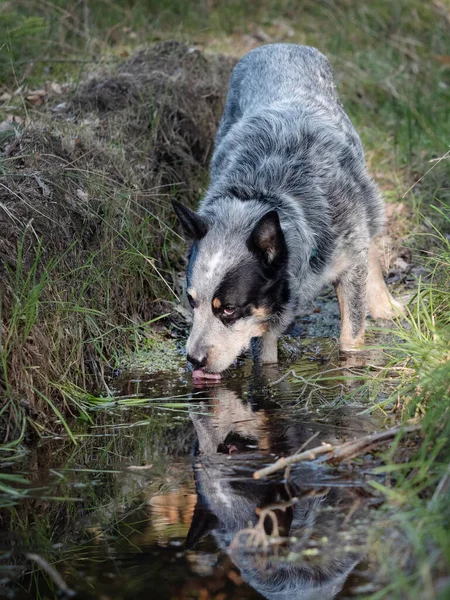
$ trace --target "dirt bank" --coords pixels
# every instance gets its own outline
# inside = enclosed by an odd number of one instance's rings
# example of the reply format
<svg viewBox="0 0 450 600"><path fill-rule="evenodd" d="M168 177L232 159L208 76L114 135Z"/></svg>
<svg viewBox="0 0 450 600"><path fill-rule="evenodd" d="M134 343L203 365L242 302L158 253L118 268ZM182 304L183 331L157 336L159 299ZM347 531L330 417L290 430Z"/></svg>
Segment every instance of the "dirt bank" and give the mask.
<svg viewBox="0 0 450 600"><path fill-rule="evenodd" d="M23 93L26 110L23 117L10 116L0 127L1 172L0 191L0 275L2 302L2 366L0 388L5 397L20 396L32 418L55 395L70 402L76 394L76 386L85 387L94 383L104 385L103 367L123 346L136 343L136 337L147 333L138 327L165 309L175 296L182 247L171 230L170 196L177 196L188 202L197 199L206 181L207 166L233 60L219 56L211 57L178 42L164 42L138 53L118 65L87 74L78 86L51 84L41 91ZM11 424L11 414L3 414L4 425Z"/></svg>

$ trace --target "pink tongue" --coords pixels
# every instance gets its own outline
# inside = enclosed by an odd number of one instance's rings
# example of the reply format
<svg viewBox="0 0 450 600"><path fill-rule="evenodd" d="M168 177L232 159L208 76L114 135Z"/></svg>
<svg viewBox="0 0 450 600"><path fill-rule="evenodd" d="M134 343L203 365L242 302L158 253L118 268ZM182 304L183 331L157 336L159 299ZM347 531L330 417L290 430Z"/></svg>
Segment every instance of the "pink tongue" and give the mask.
<svg viewBox="0 0 450 600"><path fill-rule="evenodd" d="M206 379L215 380L217 381L221 379L221 377L220 373L210 373L205 371L201 369L195 369L193 372L193 378L196 379Z"/></svg>

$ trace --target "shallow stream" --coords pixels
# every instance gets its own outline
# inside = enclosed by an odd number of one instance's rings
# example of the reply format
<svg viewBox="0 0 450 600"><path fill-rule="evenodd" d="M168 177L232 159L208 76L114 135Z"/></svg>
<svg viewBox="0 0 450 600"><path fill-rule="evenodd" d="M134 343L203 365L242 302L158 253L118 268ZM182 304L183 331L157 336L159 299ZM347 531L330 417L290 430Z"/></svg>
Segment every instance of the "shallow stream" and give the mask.
<svg viewBox="0 0 450 600"><path fill-rule="evenodd" d="M28 598L50 599L66 595L86 599L238 600L243 599L305 600L360 597L373 589L377 567L371 558L369 533L382 528L381 500L371 482L384 479L371 471L378 460L367 455L340 466L306 462L257 481L252 473L279 458L325 443L338 444L394 423L380 412L370 416L353 366L339 358L334 343L327 337L303 337L301 347L295 336L283 340L283 361L277 366L254 371L249 359L225 376L219 386L194 387L189 372L147 374L143 371L114 379L115 401L92 411L92 424L81 423L75 431L77 446L66 437L41 440L14 470L30 481L29 492L2 511L1 528L0 596L17 600ZM321 330L314 317L300 324L304 336ZM282 377L290 368L302 378ZM323 381L317 382L316 374L323 373ZM341 400L350 390L351 400Z"/></svg>

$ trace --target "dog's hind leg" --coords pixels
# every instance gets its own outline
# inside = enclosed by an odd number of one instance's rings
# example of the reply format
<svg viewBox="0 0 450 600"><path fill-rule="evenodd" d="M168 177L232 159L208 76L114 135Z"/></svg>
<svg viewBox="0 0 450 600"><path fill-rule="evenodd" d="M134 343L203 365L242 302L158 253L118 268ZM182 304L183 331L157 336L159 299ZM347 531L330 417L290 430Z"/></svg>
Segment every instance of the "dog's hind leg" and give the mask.
<svg viewBox="0 0 450 600"><path fill-rule="evenodd" d="M341 321L341 331L339 344L341 350L346 352L355 351L361 348L364 344L365 319L367 310L366 291L368 267L366 258L341 275L335 283L335 288L339 305Z"/></svg>
<svg viewBox="0 0 450 600"><path fill-rule="evenodd" d="M388 319L404 311L403 305L392 297L388 290L382 274L381 266L379 261L377 249L375 244L372 240L369 250L369 265L367 285L367 297L369 313L375 319Z"/></svg>

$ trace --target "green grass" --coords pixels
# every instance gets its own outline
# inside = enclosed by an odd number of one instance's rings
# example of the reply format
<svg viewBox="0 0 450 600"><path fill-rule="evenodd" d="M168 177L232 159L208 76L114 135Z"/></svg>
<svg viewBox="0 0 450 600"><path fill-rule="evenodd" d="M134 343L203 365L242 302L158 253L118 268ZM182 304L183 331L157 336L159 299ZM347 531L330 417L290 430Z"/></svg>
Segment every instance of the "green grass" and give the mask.
<svg viewBox="0 0 450 600"><path fill-rule="evenodd" d="M394 475L395 485L390 489L381 489L388 501L392 500L398 508L397 514L387 519L386 530L374 542L390 585L372 598L447 598L450 591L448 572L450 565L450 510L448 500L450 481L450 284L448 277L450 261L450 245L446 239L430 262L439 269L431 283L421 286L406 318L407 327L396 332L397 342L388 350L396 356L394 362L408 366L407 375L396 382L394 393L389 400L400 400L404 416L419 417L422 423L422 442L405 463L405 457L399 456L394 450L386 456L386 464ZM390 531L400 532L400 539L390 542ZM403 571L398 568L402 565L415 567ZM442 264L447 265L447 271L441 269Z"/></svg>
<svg viewBox="0 0 450 600"><path fill-rule="evenodd" d="M119 230L108 224L105 233L108 237L98 250L87 257L76 251L77 243L72 244L60 257L45 260L40 242L30 266L25 267L23 255L24 241L19 242L16 268L8 268L6 275L9 289L4 305L6 319L1 338L1 371L6 401L0 412L0 418L7 436L3 450L17 448L11 444L19 438L23 440L24 422L38 433L62 425L75 442L66 417L87 416L83 403L87 388L95 388L109 394L109 389L106 383L106 372L118 363L121 351L127 347L136 349L148 336L152 326L160 317L150 318L146 321L133 315L127 307L127 300L118 303L117 294L119 289L132 300L152 286L154 295L161 294L166 285L159 274L155 275L149 253L138 250L138 244L144 249L150 219L144 214L136 228L132 226L125 214ZM74 252L82 264L75 267L73 255L70 267L64 258ZM14 400L19 393L25 394L29 405ZM97 366L95 376L84 367L90 363ZM44 428L42 414L50 415ZM118 308L124 312L118 316Z"/></svg>

